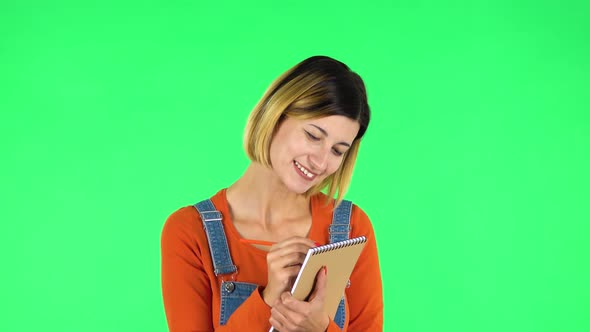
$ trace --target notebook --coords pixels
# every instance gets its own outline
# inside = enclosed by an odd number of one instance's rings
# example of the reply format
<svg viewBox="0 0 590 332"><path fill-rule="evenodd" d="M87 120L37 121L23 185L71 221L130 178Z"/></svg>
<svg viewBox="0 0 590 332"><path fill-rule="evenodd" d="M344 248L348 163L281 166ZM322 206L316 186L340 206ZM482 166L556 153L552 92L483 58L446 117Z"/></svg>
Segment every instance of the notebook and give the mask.
<svg viewBox="0 0 590 332"><path fill-rule="evenodd" d="M338 308L338 305L344 295L344 291L355 265L366 242L366 238L363 236L324 245L309 249L291 291L294 298L305 301L312 291L314 287L316 275L323 266L327 266L327 282L326 295L324 305L324 310L332 320ZM272 326L269 332L278 332Z"/></svg>

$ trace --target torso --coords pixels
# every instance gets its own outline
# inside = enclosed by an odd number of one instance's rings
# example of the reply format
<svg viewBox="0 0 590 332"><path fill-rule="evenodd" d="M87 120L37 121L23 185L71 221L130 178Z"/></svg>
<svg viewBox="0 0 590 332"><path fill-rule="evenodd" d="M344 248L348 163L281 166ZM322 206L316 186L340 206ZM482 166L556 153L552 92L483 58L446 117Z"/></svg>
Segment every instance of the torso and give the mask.
<svg viewBox="0 0 590 332"><path fill-rule="evenodd" d="M266 227L261 223L250 220L235 218L233 210L232 211L232 221L235 228L243 239L269 242L273 243L280 242L294 236L304 237L308 237L312 222L311 212L308 216L300 218L284 221L270 227ZM270 247L266 245L251 244L254 246L263 250L268 250Z"/></svg>
<svg viewBox="0 0 590 332"><path fill-rule="evenodd" d="M244 203L242 199L234 196L231 200L226 196L227 205L230 211L230 216L229 220L239 234L243 241L258 241L267 242L267 244L280 242L295 236L304 237L308 237L312 224L312 205L309 199L298 203L302 206L291 209L298 215L291 215L287 217L269 222L262 220L258 217L253 217L257 213L251 209L248 203ZM258 245L252 243L252 245L260 249L268 251L271 245Z"/></svg>

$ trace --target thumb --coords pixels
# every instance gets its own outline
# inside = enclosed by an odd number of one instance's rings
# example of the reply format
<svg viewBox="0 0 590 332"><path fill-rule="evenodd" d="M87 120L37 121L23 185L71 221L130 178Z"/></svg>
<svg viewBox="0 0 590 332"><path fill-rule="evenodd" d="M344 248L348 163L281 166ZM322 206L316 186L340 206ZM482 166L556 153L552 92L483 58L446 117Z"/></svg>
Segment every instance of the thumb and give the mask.
<svg viewBox="0 0 590 332"><path fill-rule="evenodd" d="M314 289L309 298L309 302L315 301L313 302L319 301L323 302L324 301L327 285L327 268L324 266L323 268L319 270L316 276L316 280Z"/></svg>

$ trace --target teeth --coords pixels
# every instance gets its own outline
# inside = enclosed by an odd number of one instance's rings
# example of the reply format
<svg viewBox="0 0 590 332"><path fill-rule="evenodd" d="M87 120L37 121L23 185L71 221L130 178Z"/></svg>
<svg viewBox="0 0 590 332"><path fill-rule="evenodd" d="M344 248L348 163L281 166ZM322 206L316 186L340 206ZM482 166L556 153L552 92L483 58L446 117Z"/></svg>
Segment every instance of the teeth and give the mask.
<svg viewBox="0 0 590 332"><path fill-rule="evenodd" d="M296 161L295 162L296 166L308 177L311 178L315 175L314 174L310 172L301 165Z"/></svg>

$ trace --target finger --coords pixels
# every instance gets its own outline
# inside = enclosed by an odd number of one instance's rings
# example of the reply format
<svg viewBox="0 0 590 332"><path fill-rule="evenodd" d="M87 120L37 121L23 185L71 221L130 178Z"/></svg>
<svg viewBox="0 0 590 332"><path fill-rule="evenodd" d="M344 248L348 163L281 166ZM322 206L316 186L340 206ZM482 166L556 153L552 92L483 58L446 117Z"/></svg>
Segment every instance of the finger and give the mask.
<svg viewBox="0 0 590 332"><path fill-rule="evenodd" d="M289 330L294 330L295 327L293 323L288 319L286 315L285 315L287 311L284 306L279 303L278 305L271 308L271 316L269 321L277 330L282 331Z"/></svg>
<svg viewBox="0 0 590 332"><path fill-rule="evenodd" d="M309 316L309 310L307 310L306 306L309 307L309 303L297 300L291 297L290 293L284 292L282 296L278 302L271 310L271 315L273 309L276 313L275 317L285 326L294 328L300 325L306 318L306 316ZM285 299L287 301L282 301Z"/></svg>
<svg viewBox="0 0 590 332"><path fill-rule="evenodd" d="M309 297L310 301L318 302L319 301L323 302L325 298L325 296L327 285L327 269L325 266L317 273L316 278L316 280L314 289Z"/></svg>
<svg viewBox="0 0 590 332"><path fill-rule="evenodd" d="M303 243L295 243L288 245L279 247L275 247L268 251L268 255L273 255L280 256L294 252L298 252L306 254L310 250L308 249L313 248L307 244Z"/></svg>
<svg viewBox="0 0 590 332"><path fill-rule="evenodd" d="M275 251L281 255L286 255L292 253L300 253L306 255L310 249L314 247L306 244L297 243L277 249L279 250Z"/></svg>
<svg viewBox="0 0 590 332"><path fill-rule="evenodd" d="M305 259L306 255L305 255L301 253L294 252L287 255L282 256L278 257L272 257L268 259L269 264L272 264L273 266L280 267L287 267L302 264Z"/></svg>
<svg viewBox="0 0 590 332"><path fill-rule="evenodd" d="M288 255L293 253L297 253L303 255L307 255L308 252L311 247L305 244L292 244L292 245L279 248L275 248L267 253L267 258L270 257L279 257Z"/></svg>
<svg viewBox="0 0 590 332"><path fill-rule="evenodd" d="M270 270L278 270L284 268L296 266L299 268L305 259L305 257L299 254L294 253L294 254L282 257L267 257L267 265Z"/></svg>
<svg viewBox="0 0 590 332"><path fill-rule="evenodd" d="M305 245L309 248L310 247L315 247L315 242L310 239L304 237L300 237L296 236L298 237L292 237L278 243L277 243L271 247L271 251L274 248L281 248L289 246L295 244L301 244Z"/></svg>
<svg viewBox="0 0 590 332"><path fill-rule="evenodd" d="M282 323L278 320L271 314L271 317L269 318L269 322L271 325L275 330L281 332L279 331L285 330Z"/></svg>
<svg viewBox="0 0 590 332"><path fill-rule="evenodd" d="M282 268L278 271L274 272L272 275L273 280L279 284L283 288L279 291L285 291L293 285L295 278L298 274L301 266L292 266L290 267L286 267Z"/></svg>

